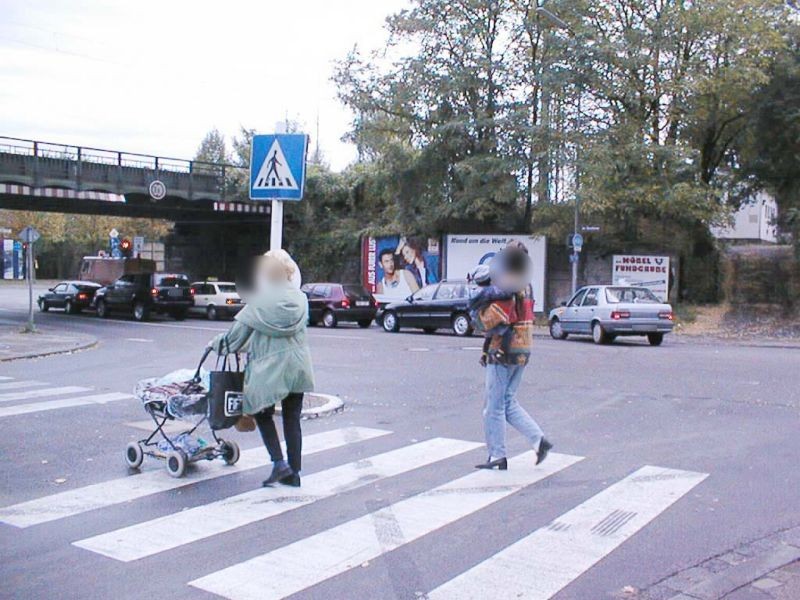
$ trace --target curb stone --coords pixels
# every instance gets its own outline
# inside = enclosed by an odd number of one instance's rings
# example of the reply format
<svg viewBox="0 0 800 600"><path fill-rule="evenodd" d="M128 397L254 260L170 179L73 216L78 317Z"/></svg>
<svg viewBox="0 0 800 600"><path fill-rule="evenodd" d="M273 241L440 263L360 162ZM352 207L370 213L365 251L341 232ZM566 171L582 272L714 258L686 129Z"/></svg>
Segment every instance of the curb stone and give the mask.
<svg viewBox="0 0 800 600"><path fill-rule="evenodd" d="M25 352L16 354L6 357L0 357L0 363L40 358L73 353L88 350L97 346L100 342L95 338L91 338L83 342L71 347L55 350L51 350L40 352Z"/></svg>
<svg viewBox="0 0 800 600"><path fill-rule="evenodd" d="M314 406L304 407L301 414L303 420L315 419L324 416L326 416L344 411L345 404L342 399L334 395L318 393L310 393L305 396L323 400L325 402L320 406ZM282 410L279 405L276 409L276 414L281 416Z"/></svg>

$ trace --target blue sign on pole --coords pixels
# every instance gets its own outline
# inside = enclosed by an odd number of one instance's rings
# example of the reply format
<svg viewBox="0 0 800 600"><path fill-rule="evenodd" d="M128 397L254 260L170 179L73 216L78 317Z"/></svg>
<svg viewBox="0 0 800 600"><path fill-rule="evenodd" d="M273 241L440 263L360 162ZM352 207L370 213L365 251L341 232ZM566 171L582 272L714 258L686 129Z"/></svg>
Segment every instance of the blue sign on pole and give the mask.
<svg viewBox="0 0 800 600"><path fill-rule="evenodd" d="M583 236L579 233L575 233L572 238L572 245L576 252L580 252L582 248L584 241Z"/></svg>
<svg viewBox="0 0 800 600"><path fill-rule="evenodd" d="M252 142L250 172L250 200L285 200L300 201L303 196L306 166L306 158L308 137L304 134L275 134L271 135L255 135Z"/></svg>

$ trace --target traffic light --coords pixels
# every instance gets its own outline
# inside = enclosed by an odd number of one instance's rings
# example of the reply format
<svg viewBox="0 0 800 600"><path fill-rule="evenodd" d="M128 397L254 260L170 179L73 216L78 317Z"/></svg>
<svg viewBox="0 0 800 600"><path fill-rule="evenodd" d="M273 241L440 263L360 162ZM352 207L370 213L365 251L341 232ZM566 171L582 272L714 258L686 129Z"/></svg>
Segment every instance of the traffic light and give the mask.
<svg viewBox="0 0 800 600"><path fill-rule="evenodd" d="M128 258L132 258L132 243L129 239L125 238L120 241L120 250L123 257Z"/></svg>

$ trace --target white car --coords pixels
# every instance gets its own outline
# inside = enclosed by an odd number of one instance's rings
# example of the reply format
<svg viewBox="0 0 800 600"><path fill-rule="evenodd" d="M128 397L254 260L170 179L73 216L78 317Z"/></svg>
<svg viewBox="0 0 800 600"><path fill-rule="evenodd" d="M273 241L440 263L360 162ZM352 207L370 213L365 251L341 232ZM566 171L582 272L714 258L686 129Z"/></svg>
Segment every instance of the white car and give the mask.
<svg viewBox="0 0 800 600"><path fill-rule="evenodd" d="M231 282L207 281L192 283L191 287L194 298L194 306L190 311L195 314L205 314L209 320L216 320L223 317L230 318L239 312L245 305L238 293L235 284Z"/></svg>
<svg viewBox="0 0 800 600"><path fill-rule="evenodd" d="M591 335L595 343L602 344L612 342L617 336L646 336L651 345L658 346L662 343L664 336L673 330L674 322L673 310L670 304L662 302L648 289L643 287L625 286L591 285L579 289L568 302L550 312L549 323L551 336L555 339L563 340L572 334Z"/></svg>

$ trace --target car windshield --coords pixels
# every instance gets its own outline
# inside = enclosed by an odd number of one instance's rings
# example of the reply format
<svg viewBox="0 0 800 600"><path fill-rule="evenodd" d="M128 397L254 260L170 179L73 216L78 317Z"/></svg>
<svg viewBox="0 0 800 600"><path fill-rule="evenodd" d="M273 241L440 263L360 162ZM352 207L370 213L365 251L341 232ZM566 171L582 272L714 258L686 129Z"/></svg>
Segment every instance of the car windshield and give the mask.
<svg viewBox="0 0 800 600"><path fill-rule="evenodd" d="M218 288L220 293L236 293L236 286L232 284L218 284Z"/></svg>
<svg viewBox="0 0 800 600"><path fill-rule="evenodd" d="M189 287L190 285L188 278L182 275L155 275L155 286L171 287L173 286L184 287Z"/></svg>
<svg viewBox="0 0 800 600"><path fill-rule="evenodd" d="M650 290L645 288L613 287L611 288L606 288L606 296L607 302L611 304L624 303L638 303L647 304L660 302Z"/></svg>

